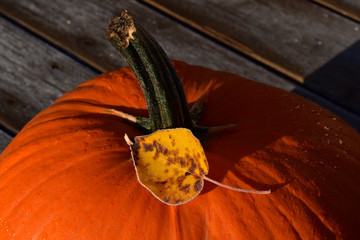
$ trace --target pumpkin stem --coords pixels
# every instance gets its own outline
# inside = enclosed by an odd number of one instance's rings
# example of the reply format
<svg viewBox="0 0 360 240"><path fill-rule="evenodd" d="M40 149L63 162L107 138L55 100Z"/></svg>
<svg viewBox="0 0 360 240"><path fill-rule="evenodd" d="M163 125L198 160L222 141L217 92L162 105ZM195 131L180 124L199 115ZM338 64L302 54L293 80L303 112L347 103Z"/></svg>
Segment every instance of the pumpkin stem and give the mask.
<svg viewBox="0 0 360 240"><path fill-rule="evenodd" d="M229 189L235 191L247 193L256 194L269 194L271 193L271 189L267 190L252 190L237 188L233 187L223 184L205 176L203 176L204 180L206 180L221 187Z"/></svg>
<svg viewBox="0 0 360 240"><path fill-rule="evenodd" d="M136 76L144 92L149 113L150 127L152 132L161 129L181 127L193 129L193 124L183 88L180 80L172 64L160 46L133 18L125 9L120 16L111 19L108 27L106 37L128 64Z"/></svg>

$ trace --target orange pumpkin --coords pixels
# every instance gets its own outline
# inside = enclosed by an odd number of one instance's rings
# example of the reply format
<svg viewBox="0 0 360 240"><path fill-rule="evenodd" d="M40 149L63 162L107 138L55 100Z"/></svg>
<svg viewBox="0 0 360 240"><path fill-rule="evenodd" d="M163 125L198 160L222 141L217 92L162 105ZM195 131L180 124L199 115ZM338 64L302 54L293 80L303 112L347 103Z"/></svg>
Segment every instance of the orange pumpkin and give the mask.
<svg viewBox="0 0 360 240"><path fill-rule="evenodd" d="M204 142L204 147L209 163L209 177L232 186L259 189L272 189L272 195L255 195L236 192L207 183L202 193L192 201L180 206L170 206L161 202L139 184L132 162L129 149L123 137L125 133L131 137L143 135L142 131L120 118L103 112L103 108L112 108L136 115L147 116L147 107L140 85L129 68L125 68L104 74L84 83L64 95L28 123L5 150L0 158L0 239L215 239L358 239L360 222L360 136L356 131L336 116L315 104L296 95L231 74L212 70L175 61L174 65L183 85L187 101L190 105L204 94L208 94L207 105L200 122L204 126L239 124L228 133L217 135Z"/></svg>

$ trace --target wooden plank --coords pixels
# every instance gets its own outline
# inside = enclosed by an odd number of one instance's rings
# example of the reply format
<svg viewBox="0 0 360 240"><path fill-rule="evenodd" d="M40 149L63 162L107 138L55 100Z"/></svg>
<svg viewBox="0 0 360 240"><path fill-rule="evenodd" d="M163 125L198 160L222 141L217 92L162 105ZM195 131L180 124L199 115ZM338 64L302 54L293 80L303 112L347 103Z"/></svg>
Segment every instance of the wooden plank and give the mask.
<svg viewBox="0 0 360 240"><path fill-rule="evenodd" d="M357 79L360 74L358 58L360 51L358 44L360 40L360 24L351 21L308 1L295 1L285 0L271 1L259 0L255 1L245 0L229 0L220 2L216 0L200 1L190 1L184 5L182 1L170 0L143 0L156 8L240 51L301 82L306 86L324 96L360 114L360 86ZM328 72L327 76L335 76L330 78L322 78L323 74L318 74L319 69L322 73L325 68ZM351 77L345 82L343 76ZM327 64L331 63L331 67Z"/></svg>
<svg viewBox="0 0 360 240"><path fill-rule="evenodd" d="M23 5L19 5L8 14L18 20L22 19L24 25L29 26L34 30L51 40L51 32L62 32L64 44L66 48L86 60L85 55L79 55L79 50L74 48L83 46L83 48L90 51L89 56L93 59L103 59L99 63L104 71L108 68L116 68L120 65L125 65L122 61L115 57L115 53L103 37L103 29L96 24L90 24L117 14L114 8L105 7L88 1L80 2L86 13L89 12L97 13L89 16L84 13L80 17L78 12L70 13L72 8L77 9L81 8L73 5L79 2L66 4L72 5L67 7L61 5L61 1L55 2L56 6L48 5L48 2L40 1L36 2L35 7L27 2L17 1L11 3L14 5L22 3ZM166 51L170 53L170 57L186 61L190 63L206 66L211 68L233 72L246 77L291 91L297 86L287 82L278 76L238 55L225 49L168 19L161 16L143 6L136 3L123 1L126 5L128 9L133 10L137 17L153 34L157 38L159 38ZM16 82L20 78L10 75L12 71L19 71L19 69L25 68L25 72L29 70L28 64L38 63L36 67L51 65L54 53L50 50L45 50L46 54L32 53L33 49L45 48L37 45L30 47L26 45L19 48L19 53L7 57L8 53L4 53L5 58L11 58L15 56L21 56L25 62L17 64L17 60L12 60L15 66L10 71L9 78ZM91 46L83 45L77 45L76 40L79 40L78 36L85 36L89 32L89 41ZM8 107L9 111L23 111L20 105L26 106L26 101L20 100L18 104L12 108ZM325 100L316 96L314 99L322 104L326 101L328 109L337 108L330 103ZM71 78L73 70L69 67L73 64L71 62L68 67L64 68ZM75 76L77 71L81 71L84 66L74 64ZM298 87L300 95L308 95L306 90ZM53 85L59 80L52 81L45 75L41 80L51 81ZM57 17L56 14L68 16L63 20L67 19L71 22L62 22L62 16ZM39 83L40 89L52 85ZM3 7L7 0L3 0L0 4L3 12L5 11ZM72 25L72 27L64 32L64 26ZM9 38L6 42L11 45L14 41ZM19 118L15 113L9 120ZM360 122L356 115L352 120L356 122ZM28 36L22 36L18 38L28 39ZM52 21L51 25L47 25L47 21ZM31 44L34 40L25 40ZM85 29L84 25L93 27ZM26 75L37 70L26 72ZM60 19L60 21L55 21L52 19ZM67 78L63 76L60 81ZM0 81L8 78L2 77ZM116 9L121 9L119 4ZM71 42L66 42L69 37ZM4 48L9 48L5 43ZM43 27L45 32L40 31ZM52 69L50 75L54 74ZM35 16L35 21L31 16ZM107 62L111 66L106 66ZM46 25L38 28L37 26ZM35 58L39 55L40 59Z"/></svg>
<svg viewBox="0 0 360 240"><path fill-rule="evenodd" d="M360 25L338 17L330 12L306 1L291 1L287 0L269 1L259 0L255 1L245 0L232 0L220 2L216 0L190 1L186 4L180 1L172 0L142 0L179 19L253 57L300 81L329 60L360 39L359 35L354 29ZM341 32L342 36L337 35Z"/></svg>
<svg viewBox="0 0 360 240"><path fill-rule="evenodd" d="M12 139L13 138L2 130L0 128L0 156L2 152L10 142Z"/></svg>
<svg viewBox="0 0 360 240"><path fill-rule="evenodd" d="M358 0L312 0L327 7L334 10L335 11L356 21L360 22L360 1Z"/></svg>
<svg viewBox="0 0 360 240"><path fill-rule="evenodd" d="M184 60L189 63L205 66L213 69L231 72L247 77L251 79L285 89L290 91L295 85L287 81L241 56L224 48L188 29L160 15L135 1L93 0L80 0L71 2L59 0L48 1L44 0L35 0L30 2L26 0L1 0L0 5L0 11L48 40L69 51L91 65L102 71L108 71L125 65L104 37L109 18L118 15L121 9L128 9L148 31L152 33L172 59Z"/></svg>
<svg viewBox="0 0 360 240"><path fill-rule="evenodd" d="M83 81L91 78L97 75L97 73L87 68L49 45L45 42L36 38L3 18L0 18L1 33L0 44L0 124L14 132L19 131L23 126L27 122L38 112L49 105L65 91L68 91Z"/></svg>

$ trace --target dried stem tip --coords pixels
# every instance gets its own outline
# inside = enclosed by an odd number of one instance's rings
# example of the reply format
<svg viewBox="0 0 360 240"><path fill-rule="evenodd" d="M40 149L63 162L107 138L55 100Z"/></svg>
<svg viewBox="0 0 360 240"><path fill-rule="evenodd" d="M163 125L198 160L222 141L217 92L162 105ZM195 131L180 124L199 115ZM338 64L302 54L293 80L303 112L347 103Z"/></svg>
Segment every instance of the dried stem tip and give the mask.
<svg viewBox="0 0 360 240"><path fill-rule="evenodd" d="M108 39L113 37L117 39L120 44L122 48L128 48L130 39L134 39L132 35L136 30L134 23L133 17L125 10L124 9L119 17L115 17L111 19L110 18L109 24L107 29L106 38Z"/></svg>

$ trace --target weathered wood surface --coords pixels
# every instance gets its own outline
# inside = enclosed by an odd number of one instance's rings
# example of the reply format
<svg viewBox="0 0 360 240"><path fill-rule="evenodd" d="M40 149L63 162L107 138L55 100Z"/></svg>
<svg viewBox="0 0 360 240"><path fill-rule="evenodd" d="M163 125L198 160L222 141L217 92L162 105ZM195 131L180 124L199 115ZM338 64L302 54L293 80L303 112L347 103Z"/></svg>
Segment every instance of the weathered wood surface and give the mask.
<svg viewBox="0 0 360 240"><path fill-rule="evenodd" d="M134 1L95 0L89 1L83 0L71 1L55 0L51 1L41 0L27 1L29 0L1 0L0 5L0 11L4 14L13 19L57 45L69 51L89 64L104 72L112 70L125 65L125 64L105 38L105 33L109 18L119 15L121 10L128 9L149 32L153 34L166 51L170 58L174 59L183 60L191 64L201 65L214 69L228 71L262 82L288 90L292 89L294 85L246 59L204 38L182 26L158 14L147 7Z"/></svg>
<svg viewBox="0 0 360 240"><path fill-rule="evenodd" d="M1 33L0 44L0 123L7 128L14 132L19 131L23 126L27 122L41 110L48 106L64 92L70 90L80 83L97 75L98 74L41 40L31 35L3 18L0 18Z"/></svg>
<svg viewBox="0 0 360 240"><path fill-rule="evenodd" d="M312 0L327 7L346 16L355 20L356 21L360 22L360 1L358 0Z"/></svg>
<svg viewBox="0 0 360 240"><path fill-rule="evenodd" d="M309 1L300 1L280 0L276 1L258 0L233 0L225 1L211 0L207 1L189 0L185 5L182 1L170 0L143 0L162 11L234 48L304 84L308 88L360 114L360 86L358 82L360 74L360 24L352 21ZM354 1L354 5L360 5Z"/></svg>

